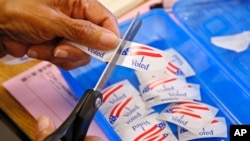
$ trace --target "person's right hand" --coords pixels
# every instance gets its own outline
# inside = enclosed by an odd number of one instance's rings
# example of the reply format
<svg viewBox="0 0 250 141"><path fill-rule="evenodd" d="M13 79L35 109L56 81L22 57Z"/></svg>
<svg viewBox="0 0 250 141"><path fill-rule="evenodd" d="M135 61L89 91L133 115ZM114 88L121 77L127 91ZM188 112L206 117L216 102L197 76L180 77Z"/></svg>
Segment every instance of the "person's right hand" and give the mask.
<svg viewBox="0 0 250 141"><path fill-rule="evenodd" d="M49 61L65 69L72 69L88 63L91 57L80 50L70 45L60 43L59 41L63 39L67 39L84 45L97 50L108 50L116 47L119 41L119 30L115 16L96 0L18 0L0 0L0 55L10 54L16 57L21 57L26 54L33 58Z"/></svg>
<svg viewBox="0 0 250 141"><path fill-rule="evenodd" d="M55 130L55 127L53 121L47 117L46 116L42 116L38 118L37 123L37 131L35 141L42 141L50 134ZM102 141L102 139L96 136L86 136L84 140L85 141Z"/></svg>

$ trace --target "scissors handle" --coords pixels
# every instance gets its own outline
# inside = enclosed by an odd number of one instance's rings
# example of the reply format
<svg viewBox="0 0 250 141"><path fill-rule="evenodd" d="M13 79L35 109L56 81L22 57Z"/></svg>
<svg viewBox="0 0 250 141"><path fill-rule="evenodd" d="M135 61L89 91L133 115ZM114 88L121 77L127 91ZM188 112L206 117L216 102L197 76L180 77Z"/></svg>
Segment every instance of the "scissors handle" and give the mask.
<svg viewBox="0 0 250 141"><path fill-rule="evenodd" d="M96 91L92 89L88 89L84 94L70 115L62 124L57 130L47 137L44 141L59 141L57 140L66 141L83 141L85 137L88 130L90 124L95 115L96 112L102 103L102 94L98 91Z"/></svg>

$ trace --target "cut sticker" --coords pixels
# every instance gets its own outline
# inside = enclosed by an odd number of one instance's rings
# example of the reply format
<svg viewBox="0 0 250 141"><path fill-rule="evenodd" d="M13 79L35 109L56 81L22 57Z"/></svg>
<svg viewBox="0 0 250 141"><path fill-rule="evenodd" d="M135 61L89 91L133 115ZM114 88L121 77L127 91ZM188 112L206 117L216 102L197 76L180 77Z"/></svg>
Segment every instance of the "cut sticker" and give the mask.
<svg viewBox="0 0 250 141"><path fill-rule="evenodd" d="M167 90L163 93L154 93L146 95L144 97L145 105L146 103L147 107L152 107L164 104L175 102L186 102L196 100L200 101L201 99L200 90L199 85L195 84L187 84L187 85L179 87L173 87L166 89Z"/></svg>
<svg viewBox="0 0 250 141"><path fill-rule="evenodd" d="M166 66L165 70L166 69L171 74L175 76L184 77L190 77L195 75L195 73L191 66L190 65L184 58L184 57L177 52L177 51L172 48L168 49L164 51L165 57L166 58L170 59L168 61L167 59Z"/></svg>
<svg viewBox="0 0 250 141"><path fill-rule="evenodd" d="M182 86L186 84L186 80L184 79L182 79L173 77L171 78L166 78L168 79L162 78L164 79L157 80L147 83L140 85L140 88L143 97L144 97L143 95L146 95L152 93L160 93L158 92L162 93L167 90L170 89L172 89L174 87Z"/></svg>
<svg viewBox="0 0 250 141"><path fill-rule="evenodd" d="M162 120L170 122L182 127L194 133L196 133L210 121L214 118L217 112L216 108L206 104L194 102L182 102L184 105L180 104L171 104L166 107L161 113L158 118ZM186 106L185 104L188 103Z"/></svg>
<svg viewBox="0 0 250 141"><path fill-rule="evenodd" d="M140 96L132 96L130 97L125 99L121 102L115 105L111 108L109 110L105 115L106 118L112 127L117 128L115 127L119 124L126 124L128 125L134 122L139 120L139 119L144 117L146 115L153 112L155 110L151 109L146 109L145 105Z"/></svg>
<svg viewBox="0 0 250 141"><path fill-rule="evenodd" d="M99 108L102 113L106 113L108 110L109 109L118 103L123 101L125 99L133 95L134 96L140 96L139 92L138 92L128 80L124 80L110 86L106 88L102 91L103 97L103 103L101 107Z"/></svg>
<svg viewBox="0 0 250 141"><path fill-rule="evenodd" d="M197 133L193 133L184 128L180 127L178 128L178 132L179 140L182 141L197 139L204 138L219 138L217 137L226 138L227 136L227 126L224 118L220 117L217 117L212 120L206 125L204 127L197 131Z"/></svg>
<svg viewBox="0 0 250 141"><path fill-rule="evenodd" d="M139 121L135 123L130 125L126 128L120 129L122 130L117 130L117 132L120 136L122 140L145 141L157 140L158 141L177 141L176 137L173 134L167 123L156 119L156 117L159 115L156 113L154 113L143 118Z"/></svg>
<svg viewBox="0 0 250 141"><path fill-rule="evenodd" d="M117 62L119 63L116 65L119 65L130 68L135 70L142 71L152 71L159 70L163 69L163 66L159 65L159 63L163 63L167 61L166 60L162 51L152 47L145 45L133 42L130 42L129 46L124 47Z"/></svg>

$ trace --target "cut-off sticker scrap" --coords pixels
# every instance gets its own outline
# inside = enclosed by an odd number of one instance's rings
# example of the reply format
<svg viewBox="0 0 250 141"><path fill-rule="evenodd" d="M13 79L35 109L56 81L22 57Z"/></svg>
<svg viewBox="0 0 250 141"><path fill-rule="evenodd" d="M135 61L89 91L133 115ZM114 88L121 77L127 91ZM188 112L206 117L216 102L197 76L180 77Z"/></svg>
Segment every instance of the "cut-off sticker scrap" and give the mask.
<svg viewBox="0 0 250 141"><path fill-rule="evenodd" d="M212 107L208 105L204 104L184 106L180 106L179 104L173 104L175 103L168 105L160 114L158 118L158 119L170 122L182 127L194 133L196 133L210 121L214 118L216 113L214 113L214 110L211 110ZM193 103L191 102L186 102L189 103Z"/></svg>
<svg viewBox="0 0 250 141"><path fill-rule="evenodd" d="M118 59L118 64L116 65L119 65L130 68L135 70L142 71L154 71L163 69L163 66L158 64L166 62L165 55L164 57L163 51L160 50L149 46L134 42L130 42L129 46L124 47Z"/></svg>
<svg viewBox="0 0 250 141"><path fill-rule="evenodd" d="M165 57L166 58L170 59L168 60L167 60L165 68L171 74L175 76L184 77L190 77L195 75L195 72L188 62L184 59L184 57L175 50L172 48L171 48L164 51Z"/></svg>
<svg viewBox="0 0 250 141"><path fill-rule="evenodd" d="M129 124L138 120L142 118L148 114L152 113L155 110L151 109L146 109L145 105L140 96L132 96L125 99L121 102L113 106L115 107L110 108L108 112L104 115L111 126L115 128L116 126L116 125L124 123L125 124L129 125Z"/></svg>
<svg viewBox="0 0 250 141"><path fill-rule="evenodd" d="M243 31L243 32L231 35L219 36L212 37L211 40L212 44L216 45L218 47L222 47L220 48L231 50L236 52L239 53L244 51L249 47L250 43L250 31Z"/></svg>
<svg viewBox="0 0 250 141"><path fill-rule="evenodd" d="M127 127L117 131L118 135L120 136L122 140L137 141L151 141L155 140L160 141L177 141L177 139L173 133L172 132L167 123L162 121L157 120L156 117L159 115L156 113L154 113L143 118L139 121L135 123L130 125Z"/></svg>
<svg viewBox="0 0 250 141"><path fill-rule="evenodd" d="M102 89L103 99L103 103L101 107L99 108L102 113L106 113L108 110L109 109L118 103L123 101L125 99L131 96L140 96L140 94L128 80L125 80L118 82L108 87L103 90Z"/></svg>
<svg viewBox="0 0 250 141"><path fill-rule="evenodd" d="M221 117L215 117L215 118L211 120L208 124L195 133L193 133L182 127L178 127L178 133L179 141L183 141L196 139L207 138L218 138L218 137L222 138L226 138L227 136L227 126L225 120L225 118Z"/></svg>

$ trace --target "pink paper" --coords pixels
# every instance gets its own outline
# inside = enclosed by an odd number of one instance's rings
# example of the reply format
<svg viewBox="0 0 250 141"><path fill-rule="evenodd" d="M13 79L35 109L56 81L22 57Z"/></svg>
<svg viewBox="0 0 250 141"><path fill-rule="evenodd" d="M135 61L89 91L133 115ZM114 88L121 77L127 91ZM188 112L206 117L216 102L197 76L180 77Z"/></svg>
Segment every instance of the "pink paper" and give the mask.
<svg viewBox="0 0 250 141"><path fill-rule="evenodd" d="M60 125L67 117L70 114L77 102L74 97L69 87L63 78L60 72L57 67L47 62L41 62L41 63L14 77L3 83L3 86L23 105L33 117L37 119L40 115L45 115L51 118L54 122L57 127L61 126ZM90 135L100 136L103 140L108 140L105 135L94 120L91 124L87 134Z"/></svg>

